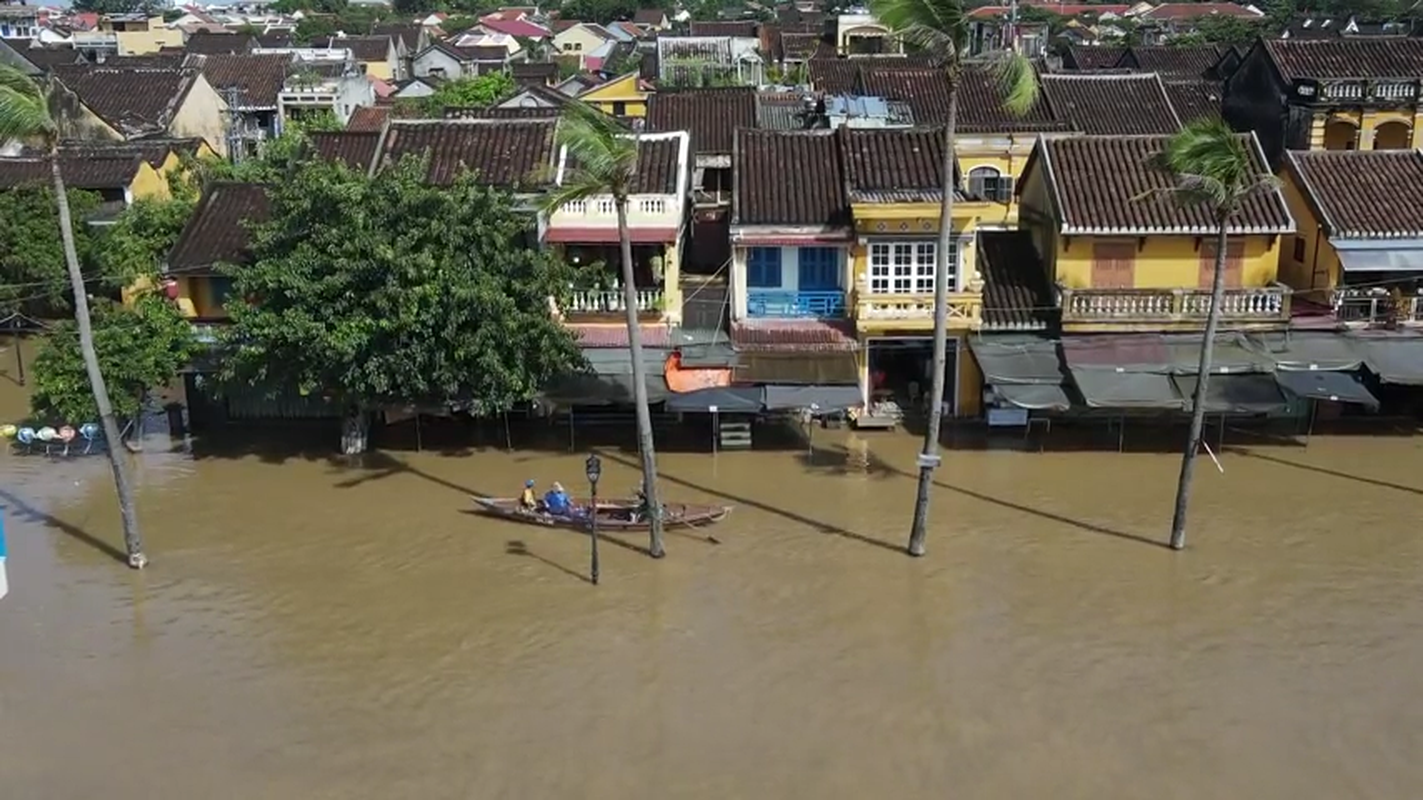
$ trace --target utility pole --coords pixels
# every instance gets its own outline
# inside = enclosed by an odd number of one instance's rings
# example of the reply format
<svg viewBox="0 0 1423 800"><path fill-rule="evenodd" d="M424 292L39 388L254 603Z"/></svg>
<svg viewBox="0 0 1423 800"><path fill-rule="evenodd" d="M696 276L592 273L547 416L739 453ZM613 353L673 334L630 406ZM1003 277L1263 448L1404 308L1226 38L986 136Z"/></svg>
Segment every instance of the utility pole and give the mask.
<svg viewBox="0 0 1423 800"><path fill-rule="evenodd" d="M230 160L235 164L245 159L244 137L242 129L242 119L238 107L240 92L237 86L228 86L225 90L225 99L228 106L229 116L229 129L227 134L228 152Z"/></svg>

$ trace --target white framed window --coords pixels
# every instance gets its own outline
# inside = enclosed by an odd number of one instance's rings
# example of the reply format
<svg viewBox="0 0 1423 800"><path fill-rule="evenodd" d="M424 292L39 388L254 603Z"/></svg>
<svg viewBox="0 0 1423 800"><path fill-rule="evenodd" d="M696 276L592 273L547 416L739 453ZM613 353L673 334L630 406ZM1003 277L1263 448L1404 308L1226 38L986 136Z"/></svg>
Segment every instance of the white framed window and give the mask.
<svg viewBox="0 0 1423 800"><path fill-rule="evenodd" d="M610 199L599 199L597 202L597 213L601 215L611 215L615 213L616 209L614 201Z"/></svg>
<svg viewBox="0 0 1423 800"><path fill-rule="evenodd" d="M565 204L564 209L565 212L572 215L582 215L587 213L587 202L583 200L576 200Z"/></svg>
<svg viewBox="0 0 1423 800"><path fill-rule="evenodd" d="M650 214L665 214L667 209L665 199L657 198L648 198L640 200L639 207L641 213Z"/></svg>
<svg viewBox="0 0 1423 800"><path fill-rule="evenodd" d="M937 244L932 241L902 241L894 242L872 243L869 247L869 293L874 294L931 294L934 290L934 278ZM955 286L957 267L957 245L951 247L949 255L949 287Z"/></svg>

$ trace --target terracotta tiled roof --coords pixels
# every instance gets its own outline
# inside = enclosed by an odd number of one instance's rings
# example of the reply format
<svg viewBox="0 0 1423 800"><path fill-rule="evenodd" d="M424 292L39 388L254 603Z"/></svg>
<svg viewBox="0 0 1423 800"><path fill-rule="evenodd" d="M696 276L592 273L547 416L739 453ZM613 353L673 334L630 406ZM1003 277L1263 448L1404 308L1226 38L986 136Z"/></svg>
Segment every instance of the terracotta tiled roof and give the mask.
<svg viewBox="0 0 1423 800"><path fill-rule="evenodd" d="M841 143L846 187L850 202L940 202L942 198L942 169L944 134L943 127L906 129L860 129L843 127L836 131Z"/></svg>
<svg viewBox="0 0 1423 800"><path fill-rule="evenodd" d="M849 94L855 92L858 86L862 85L860 75L883 70L913 70L930 68L934 65L929 58L921 56L866 56L850 58L813 58L808 63L809 80L815 90L829 94Z"/></svg>
<svg viewBox="0 0 1423 800"><path fill-rule="evenodd" d="M210 55L205 58L201 69L209 84L227 101L229 88L237 88L239 107L256 108L275 108L278 104L277 100L286 80L288 66L293 62L290 55L243 55Z"/></svg>
<svg viewBox="0 0 1423 800"><path fill-rule="evenodd" d="M170 138L146 138L138 140L121 142L113 141L71 140L63 142L60 146L61 156L80 158L116 158L139 157L156 170L165 164L171 152L194 157L204 142L198 138L180 139Z"/></svg>
<svg viewBox="0 0 1423 800"><path fill-rule="evenodd" d="M477 172L480 183L508 188L526 188L545 185L551 180L556 119L517 120L401 120L393 121L387 133L382 160L388 164L407 155L429 154L429 181L442 185L451 183L466 169Z"/></svg>
<svg viewBox="0 0 1423 800"><path fill-rule="evenodd" d="M1263 46L1278 68L1285 81L1294 79L1405 78L1414 79L1423 78L1423 39L1381 37L1320 40L1261 40L1256 46Z"/></svg>
<svg viewBox="0 0 1423 800"><path fill-rule="evenodd" d="M558 73L558 64L551 62L515 62L510 65L511 74L515 81L521 84L547 85L552 81L557 79Z"/></svg>
<svg viewBox="0 0 1423 800"><path fill-rule="evenodd" d="M650 131L671 131L684 130L690 133L693 152L697 154L730 154L733 146L734 131L738 128L756 127L756 91L750 87L729 87L662 91L649 96L646 128Z"/></svg>
<svg viewBox="0 0 1423 800"><path fill-rule="evenodd" d="M958 112L956 130L968 133L1007 133L1033 131L1066 131L1072 129L1067 121L1056 117L1053 109L1042 95L1029 111L1021 115L1010 112L1005 106L1007 99L1002 82L989 70L981 69L964 70L960 84ZM916 106L916 122L921 122L919 110ZM940 125L944 120L928 120ZM941 84L943 79L936 74Z"/></svg>
<svg viewBox="0 0 1423 800"><path fill-rule="evenodd" d="M123 135L132 136L159 133L166 130L197 76L196 70L168 69L132 69L78 66L74 67L56 67L55 72L61 83L76 95L90 111Z"/></svg>
<svg viewBox="0 0 1423 800"><path fill-rule="evenodd" d="M314 132L307 135L310 146L317 157L323 160L340 162L357 171L367 171L374 159L380 140L379 131Z"/></svg>
<svg viewBox="0 0 1423 800"><path fill-rule="evenodd" d="M251 255L249 249L251 239L248 224L266 221L270 213L270 203L265 186L245 183L219 182L208 187L193 216L188 222L169 255L167 268L171 272L197 272L208 271L218 264L242 265L250 262Z"/></svg>
<svg viewBox="0 0 1423 800"><path fill-rule="evenodd" d="M498 106L490 108L453 107L446 107L443 112L443 119L557 119L561 113L561 107L517 107L507 108Z"/></svg>
<svg viewBox="0 0 1423 800"><path fill-rule="evenodd" d="M102 156L87 153L81 154L61 155L60 167L66 183L70 188L86 190L123 189L131 184L143 160L136 154L113 154ZM50 162L48 156L0 158L0 189L8 189L26 185L48 186L51 180Z"/></svg>
<svg viewBox="0 0 1423 800"><path fill-rule="evenodd" d="M1129 48L1115 66L1126 67L1146 72L1155 72L1165 79L1203 79L1219 60L1225 48L1214 45L1195 46L1137 46Z"/></svg>
<svg viewBox="0 0 1423 800"><path fill-rule="evenodd" d="M949 92L944 75L941 71L931 69L881 70L877 69L860 73L857 89L854 93L860 95L907 102L910 106L915 122L921 124L945 124L947 120Z"/></svg>
<svg viewBox="0 0 1423 800"><path fill-rule="evenodd" d="M1180 129L1180 123L1167 97L1159 77L1153 74L1061 74L1041 75L1043 92L1056 115L1069 121L1074 129L1090 134L1124 135L1173 133Z"/></svg>
<svg viewBox="0 0 1423 800"><path fill-rule="evenodd" d="M690 26L690 35L696 37L734 37L757 38L757 23L753 21L691 21Z"/></svg>
<svg viewBox="0 0 1423 800"><path fill-rule="evenodd" d="M1173 176L1151 162L1165 148L1169 136L1087 136L1040 139L1027 168L1033 170L1037 161L1045 167L1050 193L1063 234L1141 235L1147 233L1212 234L1216 227L1208 210L1201 206L1186 206L1164 192L1175 186ZM1293 223L1278 188L1251 195L1232 218L1229 227L1231 233L1281 233L1293 230ZM1271 174L1253 134L1241 134L1262 178Z"/></svg>
<svg viewBox="0 0 1423 800"><path fill-rule="evenodd" d="M1183 125L1199 119L1222 116L1223 91L1221 82L1209 80L1194 80L1190 81L1169 81L1163 85L1172 106Z"/></svg>
<svg viewBox="0 0 1423 800"><path fill-rule="evenodd" d="M829 320L748 320L733 323L731 330L731 341L736 350L746 352L810 351L831 352L852 352L859 348L852 322Z"/></svg>
<svg viewBox="0 0 1423 800"><path fill-rule="evenodd" d="M981 231L978 238L979 265L983 280L983 320L985 327L1000 330L1025 329L1043 329L1055 321L1056 305L1045 267L1035 249L1031 233L1027 231Z"/></svg>
<svg viewBox="0 0 1423 800"><path fill-rule="evenodd" d="M802 97L795 93L761 91L757 93L756 104L756 122L755 127L766 130L800 130L806 127L804 115L806 109Z"/></svg>
<svg viewBox="0 0 1423 800"><path fill-rule="evenodd" d="M742 129L737 131L733 157L733 224L752 225L805 225L842 226L848 224L848 207L842 173L839 140L832 131L761 131Z"/></svg>
<svg viewBox="0 0 1423 800"><path fill-rule="evenodd" d="M357 62L384 62L390 56L391 38L387 35L369 36L324 37L312 40L311 46L321 48L349 49Z"/></svg>
<svg viewBox="0 0 1423 800"><path fill-rule="evenodd" d="M389 107L359 107L353 112L348 122L346 130L350 132L379 132L391 116Z"/></svg>
<svg viewBox="0 0 1423 800"><path fill-rule="evenodd" d="M633 189L634 194L675 194L679 175L681 138L641 139L638 146L638 167Z"/></svg>
<svg viewBox="0 0 1423 800"><path fill-rule="evenodd" d="M70 47L41 47L41 48L14 46L12 49L36 67L43 70L56 66L78 64L81 60L80 52Z"/></svg>
<svg viewBox="0 0 1423 800"><path fill-rule="evenodd" d="M201 32L190 35L184 45L184 50L188 53L206 55L215 55L245 53L249 51L254 44L253 37L231 33L215 33Z"/></svg>
<svg viewBox="0 0 1423 800"><path fill-rule="evenodd" d="M577 338L581 348L625 348L630 346L626 326L622 324L580 324L574 323L565 325ZM645 348L667 348L671 346L669 326L657 324L642 324L640 328L642 344Z"/></svg>
<svg viewBox="0 0 1423 800"><path fill-rule="evenodd" d="M1098 46L1074 45L1069 47L1064 62L1064 68L1079 70L1096 70L1114 67L1127 48L1112 46Z"/></svg>
<svg viewBox="0 0 1423 800"><path fill-rule="evenodd" d="M1307 198L1320 217L1328 235L1343 238L1423 238L1423 154L1412 150L1399 151L1345 151L1287 152L1285 165L1299 177Z"/></svg>

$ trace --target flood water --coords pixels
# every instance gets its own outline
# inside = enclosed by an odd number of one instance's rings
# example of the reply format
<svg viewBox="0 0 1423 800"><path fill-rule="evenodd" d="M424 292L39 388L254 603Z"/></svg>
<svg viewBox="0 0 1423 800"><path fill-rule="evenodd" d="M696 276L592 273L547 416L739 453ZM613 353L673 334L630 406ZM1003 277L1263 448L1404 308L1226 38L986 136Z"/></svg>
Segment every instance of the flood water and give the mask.
<svg viewBox="0 0 1423 800"><path fill-rule="evenodd" d="M604 542L601 586L586 584L587 538L472 516L469 494L512 494L525 476L581 486L582 453L490 449L457 454L389 450L349 464L268 433L247 447L197 445L195 457L154 447L137 459L150 570L134 574L105 552L122 541L106 463L0 455L0 502L6 507L11 593L0 609L0 795L15 798L939 798L1414 798L1423 784L1423 555L1417 523L1423 486L1423 439L1399 436L1315 438L1309 447L1249 445L1201 462L1188 551L1164 550L1178 458L1166 453L953 451L938 474L928 558L902 555L914 488L912 436L824 433L814 450L662 456L667 500L735 504L734 516L712 530L668 536L668 558L655 562L634 551L637 536ZM606 488L634 486L634 458L611 451L604 462ZM0 374L0 419L22 414L22 393Z"/></svg>

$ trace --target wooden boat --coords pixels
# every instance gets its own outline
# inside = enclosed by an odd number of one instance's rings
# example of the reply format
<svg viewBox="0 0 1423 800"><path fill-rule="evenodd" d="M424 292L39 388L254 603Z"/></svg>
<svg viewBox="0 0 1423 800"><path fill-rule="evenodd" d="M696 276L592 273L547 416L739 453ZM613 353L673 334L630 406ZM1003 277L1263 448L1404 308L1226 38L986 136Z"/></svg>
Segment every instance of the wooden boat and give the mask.
<svg viewBox="0 0 1423 800"><path fill-rule="evenodd" d="M582 530L591 527L591 520L586 514L589 502L573 500L575 508L584 513L573 517L554 516L541 511L531 512L524 510L517 499L474 497L474 502L488 514L530 524L578 529ZM663 525L694 527L713 524L722 520L732 512L731 506L720 506L671 503L664 505ZM650 525L646 520L631 521L632 512L638 502L630 500L599 501L597 509L597 522L600 530L621 531L634 531L647 530Z"/></svg>

